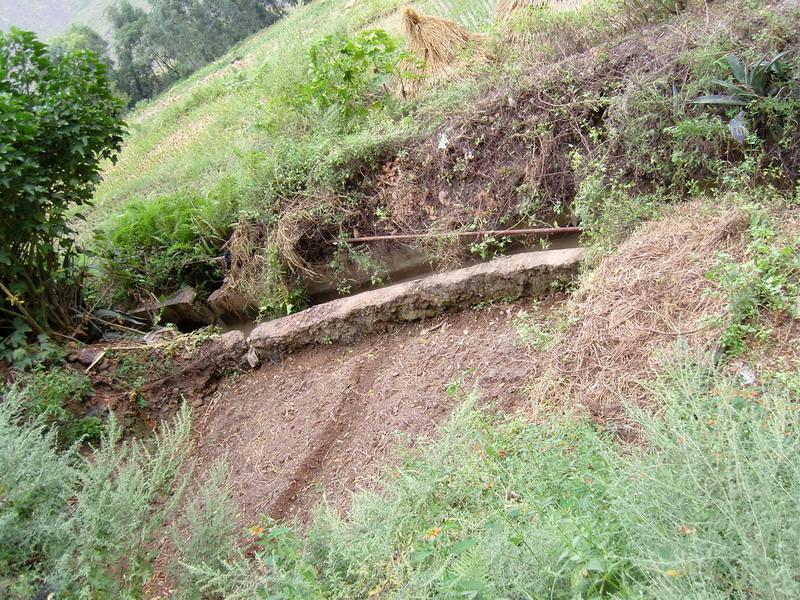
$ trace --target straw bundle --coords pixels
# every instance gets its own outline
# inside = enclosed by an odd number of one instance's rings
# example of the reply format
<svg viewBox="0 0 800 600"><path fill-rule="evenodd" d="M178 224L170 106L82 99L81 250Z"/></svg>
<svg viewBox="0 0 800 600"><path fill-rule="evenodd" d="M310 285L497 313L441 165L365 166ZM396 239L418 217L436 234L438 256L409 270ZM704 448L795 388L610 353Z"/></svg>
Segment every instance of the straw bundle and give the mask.
<svg viewBox="0 0 800 600"><path fill-rule="evenodd" d="M479 43L485 40L485 36L471 32L456 22L441 18L428 15L422 15L410 7L406 7L403 12L403 28L408 40L408 49L415 54L424 65L425 70L424 75L429 81L438 79L450 73L457 65L460 53L472 43ZM404 65L412 74L415 70L415 65ZM412 87L419 87L419 80L412 82Z"/></svg>

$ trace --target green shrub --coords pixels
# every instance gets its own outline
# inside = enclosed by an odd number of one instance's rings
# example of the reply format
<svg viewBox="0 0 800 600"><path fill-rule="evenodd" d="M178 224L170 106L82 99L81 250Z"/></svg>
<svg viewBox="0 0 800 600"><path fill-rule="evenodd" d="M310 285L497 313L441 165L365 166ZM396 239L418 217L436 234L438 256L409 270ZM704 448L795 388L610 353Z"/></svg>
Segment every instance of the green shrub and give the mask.
<svg viewBox="0 0 800 600"><path fill-rule="evenodd" d="M103 285L111 288L118 295L129 299L148 298L150 293L161 295L172 293L185 284L194 286L202 292L210 292L209 283L221 279L217 259L231 225L235 220L235 207L228 198L201 197L180 193L146 201L135 201L128 205L123 213L109 224L106 232L99 233L95 242L105 278Z"/></svg>
<svg viewBox="0 0 800 600"><path fill-rule="evenodd" d="M75 446L63 452L57 449L55 434L43 424L25 422L23 408L25 399L12 390L0 406L0 569L0 592L4 597L27 598L45 588L63 598L106 598L139 597L145 582L152 575L157 546L168 518L173 518L182 496L180 469L187 457L190 420L188 410L181 411L173 426L166 426L148 443L122 441L120 428L112 418L97 450L85 458L79 455Z"/></svg>
<svg viewBox="0 0 800 600"><path fill-rule="evenodd" d="M633 184L620 182L608 176L605 167L600 163L595 162L584 167L582 158L575 154L573 158L573 167L576 171L585 170L574 200L573 212L584 229L582 240L586 248L588 264L591 264L610 251L626 238L639 223L655 217L659 211L670 199L669 195L656 193L651 195L635 194Z"/></svg>
<svg viewBox="0 0 800 600"><path fill-rule="evenodd" d="M759 372L759 381L752 385L721 376L707 367L711 360L683 360L668 368L654 390L664 409L660 416L636 413L647 445L643 452L619 460L619 476L614 479L612 516L622 524L628 554L647 577L646 596L662 598L751 598L754 591L771 598L793 598L797 596L797 574L800 570L800 555L795 551L800 534L800 468L797 458L800 447L800 415L796 409L797 372L781 377Z"/></svg>
<svg viewBox="0 0 800 600"><path fill-rule="evenodd" d="M13 388L9 391L23 402L22 407L30 418L47 426L54 430L61 445L65 447L79 441L92 442L99 440L103 430L103 420L97 417L82 418L75 415L82 410L81 406L92 390L91 380L86 376L63 367L39 368L20 375Z"/></svg>
<svg viewBox="0 0 800 600"><path fill-rule="evenodd" d="M339 35L326 37L309 49L310 64L307 83L302 87L301 98L323 112L332 110L345 122L355 117L365 115L370 108L382 105L391 98L388 87L391 78L401 73L398 66L404 61L411 61L409 54L400 51L394 39L381 29L371 29L349 36Z"/></svg>
<svg viewBox="0 0 800 600"><path fill-rule="evenodd" d="M204 484L187 504L178 523L172 529L171 537L180 557L180 563L173 562L173 575L180 584L179 591L180 597L193 598L202 597L202 590L208 583L203 574L206 570L223 568L227 561L236 555L236 542L238 538L237 515L237 507L231 498L231 491L225 481L227 465L221 461L213 465Z"/></svg>
<svg viewBox="0 0 800 600"><path fill-rule="evenodd" d="M84 271L77 262L78 252L71 237L69 209L89 204L99 175L101 161L114 158L122 142L121 103L112 95L106 67L87 51L66 52L56 61L48 54L47 46L37 40L34 34L13 29L9 32L0 32L0 198L5 215L0 224L0 333L3 337L23 324L37 334L48 334L53 328L74 330L79 286Z"/></svg>
<svg viewBox="0 0 800 600"><path fill-rule="evenodd" d="M22 371L49 364L58 364L66 355L64 349L45 334L39 334L34 342L29 342L29 336L33 333L33 329L24 321L20 319L14 319L13 323L14 331L0 343L0 360L17 370Z"/></svg>
<svg viewBox="0 0 800 600"><path fill-rule="evenodd" d="M47 425L22 426L23 411L18 402L12 404L7 391L4 403L0 403L0 596L15 598L31 598L49 573L58 568L60 559L69 551L71 529L66 513L79 476L76 466L77 457L74 449L64 452L56 452L56 432Z"/></svg>

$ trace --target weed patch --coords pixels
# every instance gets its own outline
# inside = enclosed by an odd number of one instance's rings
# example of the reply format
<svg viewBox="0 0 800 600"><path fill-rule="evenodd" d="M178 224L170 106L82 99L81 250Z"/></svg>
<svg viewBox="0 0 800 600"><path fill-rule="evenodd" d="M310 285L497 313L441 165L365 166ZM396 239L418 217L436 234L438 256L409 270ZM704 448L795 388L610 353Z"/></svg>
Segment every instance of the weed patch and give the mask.
<svg viewBox="0 0 800 600"><path fill-rule="evenodd" d="M630 551L648 581L648 588L654 597L695 597L704 595L747 596L757 589L775 598L790 598L796 594L796 573L800 563L791 549L798 537L798 506L795 500L800 480L795 453L799 450L798 417L792 391L797 382L797 373L782 382L772 381L748 385L719 376L708 367L709 361L687 361L669 367L654 390L665 408L663 418L638 414L649 450L621 463L622 471L628 479L617 478L613 512L623 524Z"/></svg>
<svg viewBox="0 0 800 600"><path fill-rule="evenodd" d="M761 317L763 310L787 314L793 318L798 318L798 292L800 288L800 254L798 250L798 239L785 244L777 239L779 235L763 210L753 206L749 231L750 241L747 247L747 259L741 262L734 261L729 255L721 254L709 277L720 284L721 291L729 300L728 314L723 320L724 327L721 342L722 350L732 355L741 354L748 350L750 341L765 342L770 332Z"/></svg>
<svg viewBox="0 0 800 600"><path fill-rule="evenodd" d="M138 594L153 571L154 542L160 539L167 515L173 514L182 495L177 473L186 456L190 424L188 412L182 412L172 427L164 427L159 435L147 444L122 442L120 429L112 418L95 452L89 458L82 458L75 447L61 451L57 449L56 433L40 423L23 421L25 399L12 392L0 406L0 521L0 589L6 598L29 598L43 591L69 597L89 596L122 597Z"/></svg>
<svg viewBox="0 0 800 600"><path fill-rule="evenodd" d="M83 374L56 366L50 368L40 367L20 375L12 386L6 388L3 393L15 397L27 416L34 421L41 423L51 429L62 447L68 447L77 442L97 442L104 431L104 420L98 417L77 417L84 403L93 390L90 379Z"/></svg>
<svg viewBox="0 0 800 600"><path fill-rule="evenodd" d="M177 194L148 201L132 202L114 222L109 231L99 236L97 251L100 255L104 281L102 285L121 299L142 301L150 298L149 294L164 295L172 292L183 284L194 286L208 294L208 283L220 279L218 257L234 216L234 208L226 198L201 198L185 194Z"/></svg>

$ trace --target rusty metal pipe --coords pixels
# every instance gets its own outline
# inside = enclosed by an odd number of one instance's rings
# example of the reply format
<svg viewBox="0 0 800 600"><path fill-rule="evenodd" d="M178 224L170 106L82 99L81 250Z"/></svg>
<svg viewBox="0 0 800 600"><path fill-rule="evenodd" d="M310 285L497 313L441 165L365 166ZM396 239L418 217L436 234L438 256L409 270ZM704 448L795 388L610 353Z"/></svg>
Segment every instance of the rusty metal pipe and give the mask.
<svg viewBox="0 0 800 600"><path fill-rule="evenodd" d="M351 243L366 243L382 241L409 241L419 239L454 236L455 237L464 238L486 236L506 236L513 237L533 235L539 235L543 236L554 235L574 234L583 232L583 228L579 227L560 227L558 228L543 228L473 231L460 231L447 233L435 232L416 234L381 235L377 236L363 236L350 238L344 241Z"/></svg>

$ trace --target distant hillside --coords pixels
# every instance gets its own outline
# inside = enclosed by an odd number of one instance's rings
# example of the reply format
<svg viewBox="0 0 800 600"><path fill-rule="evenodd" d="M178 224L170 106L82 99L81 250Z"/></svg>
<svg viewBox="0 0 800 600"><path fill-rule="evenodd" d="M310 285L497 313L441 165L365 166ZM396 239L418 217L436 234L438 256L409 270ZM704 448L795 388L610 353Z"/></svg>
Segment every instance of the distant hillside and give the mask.
<svg viewBox="0 0 800 600"><path fill-rule="evenodd" d="M0 0L0 29L7 30L12 26L37 32L42 38L47 39L63 31L70 23L79 22L90 25L105 37L108 37L109 27L104 15L107 9L115 0L27 0L23 3L18 0ZM132 4L140 6L148 5L146 0L132 0Z"/></svg>
<svg viewBox="0 0 800 600"><path fill-rule="evenodd" d="M107 10L116 0L78 0L83 5L76 13L70 22L77 22L87 24L91 26L106 39L110 39L111 27L105 16ZM138 7L147 8L149 5L147 0L129 0L131 4ZM0 0L1 3L6 0Z"/></svg>

